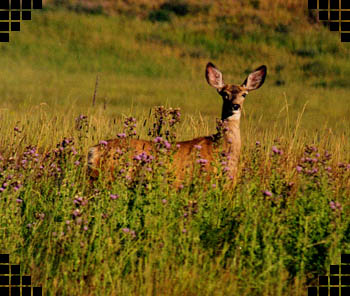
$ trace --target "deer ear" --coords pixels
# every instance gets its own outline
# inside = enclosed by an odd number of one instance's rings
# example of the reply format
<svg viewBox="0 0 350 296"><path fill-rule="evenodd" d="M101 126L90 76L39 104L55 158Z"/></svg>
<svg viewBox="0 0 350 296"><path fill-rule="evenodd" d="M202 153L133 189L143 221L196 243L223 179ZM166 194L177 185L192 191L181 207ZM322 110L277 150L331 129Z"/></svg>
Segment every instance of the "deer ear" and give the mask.
<svg viewBox="0 0 350 296"><path fill-rule="evenodd" d="M206 72L205 74L208 84L217 89L220 89L224 87L223 76L221 72L210 62L209 62L206 67Z"/></svg>
<svg viewBox="0 0 350 296"><path fill-rule="evenodd" d="M251 91L260 88L262 85L264 83L267 72L267 68L264 64L263 66L261 66L251 73L248 76L242 85L244 87L249 91Z"/></svg>

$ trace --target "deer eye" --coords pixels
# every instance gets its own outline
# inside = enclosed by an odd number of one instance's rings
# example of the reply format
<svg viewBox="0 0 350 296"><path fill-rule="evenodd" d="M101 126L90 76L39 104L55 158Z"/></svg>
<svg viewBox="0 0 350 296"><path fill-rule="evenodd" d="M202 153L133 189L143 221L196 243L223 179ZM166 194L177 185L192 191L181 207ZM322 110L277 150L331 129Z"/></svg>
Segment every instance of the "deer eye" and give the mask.
<svg viewBox="0 0 350 296"><path fill-rule="evenodd" d="M241 95L243 96L241 97L244 97L245 98L247 94L245 93Z"/></svg>

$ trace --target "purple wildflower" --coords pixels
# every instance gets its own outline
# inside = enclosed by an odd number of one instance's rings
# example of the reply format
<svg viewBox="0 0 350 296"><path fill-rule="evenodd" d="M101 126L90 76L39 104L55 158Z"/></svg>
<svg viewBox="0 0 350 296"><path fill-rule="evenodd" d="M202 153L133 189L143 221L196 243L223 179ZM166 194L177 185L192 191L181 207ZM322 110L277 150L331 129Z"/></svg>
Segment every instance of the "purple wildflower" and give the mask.
<svg viewBox="0 0 350 296"><path fill-rule="evenodd" d="M272 150L275 154L279 154L279 150L276 146L272 146Z"/></svg>
<svg viewBox="0 0 350 296"><path fill-rule="evenodd" d="M132 158L135 160L140 161L141 160L141 156L140 155L136 155Z"/></svg>
<svg viewBox="0 0 350 296"><path fill-rule="evenodd" d="M126 134L124 133L119 133L117 134L118 138L126 138Z"/></svg>
<svg viewBox="0 0 350 296"><path fill-rule="evenodd" d="M108 142L104 140L102 140L98 143L100 143L100 145L107 146Z"/></svg>
<svg viewBox="0 0 350 296"><path fill-rule="evenodd" d="M301 172L303 169L301 166L297 165L296 168L297 172Z"/></svg>
<svg viewBox="0 0 350 296"><path fill-rule="evenodd" d="M336 206L334 202L332 200L329 204L331 208L331 209L335 210L336 208Z"/></svg>
<svg viewBox="0 0 350 296"><path fill-rule="evenodd" d="M162 137L157 136L154 140L155 143L161 143L163 141Z"/></svg>
<svg viewBox="0 0 350 296"><path fill-rule="evenodd" d="M80 215L80 210L79 209L75 209L73 212L73 215L76 217Z"/></svg>
<svg viewBox="0 0 350 296"><path fill-rule="evenodd" d="M266 196L267 196L271 197L272 195L272 193L270 191L266 190L262 193Z"/></svg>
<svg viewBox="0 0 350 296"><path fill-rule="evenodd" d="M115 200L119 198L119 195L117 194L110 194L110 198L113 200Z"/></svg>
<svg viewBox="0 0 350 296"><path fill-rule="evenodd" d="M165 141L164 144L165 148L169 150L171 148L171 144L167 141Z"/></svg>
<svg viewBox="0 0 350 296"><path fill-rule="evenodd" d="M197 159L197 163L198 163L203 166L207 164L208 160L204 159L200 158L202 159Z"/></svg>

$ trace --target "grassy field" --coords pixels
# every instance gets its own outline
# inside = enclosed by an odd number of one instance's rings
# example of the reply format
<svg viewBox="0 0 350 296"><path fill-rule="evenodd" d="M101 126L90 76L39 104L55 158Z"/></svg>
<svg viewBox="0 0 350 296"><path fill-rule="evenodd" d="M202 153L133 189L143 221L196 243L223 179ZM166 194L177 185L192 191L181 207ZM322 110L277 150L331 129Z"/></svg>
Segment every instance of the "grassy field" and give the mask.
<svg viewBox="0 0 350 296"><path fill-rule="evenodd" d="M145 1L86 1L47 1L44 11L35 11L30 22L21 22L21 32L12 32L9 44L0 44L0 120L0 243L1 253L11 253L11 263L21 263L22 272L32 275L35 285L43 285L46 295L306 295L307 285L317 284L317 274L325 274L330 264L339 264L340 253L350 252L350 149L349 65L350 45L340 42L339 34L329 31L308 14L306 1L238 1L235 6L223 1ZM265 86L247 96L241 127L243 149L235 189L226 191L223 176L214 176L208 185L202 171L195 179L185 181L182 190L175 190L167 170L171 163L155 161L147 165L133 161L134 166L145 166L143 178L129 180L122 174L111 184L103 178L91 187L86 176L86 157L88 148L102 140L116 137L123 129L125 119L130 115L137 119L136 135L145 138L155 119L149 110L158 105L181 108L181 120L176 129L177 141L214 133L216 121L221 112L221 99L205 80L204 72L207 61L211 61L223 72L225 82L241 84L251 70L265 63L268 70ZM97 77L96 102L92 105Z"/></svg>

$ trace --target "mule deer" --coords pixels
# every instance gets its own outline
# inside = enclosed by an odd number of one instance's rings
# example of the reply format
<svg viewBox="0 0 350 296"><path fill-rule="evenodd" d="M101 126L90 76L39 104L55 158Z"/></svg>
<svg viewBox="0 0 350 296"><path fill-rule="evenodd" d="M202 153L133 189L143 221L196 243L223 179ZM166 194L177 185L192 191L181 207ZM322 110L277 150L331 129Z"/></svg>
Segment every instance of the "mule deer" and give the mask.
<svg viewBox="0 0 350 296"><path fill-rule="evenodd" d="M205 74L208 84L215 88L223 100L222 113L221 118L224 127L223 131L223 140L220 148L224 153L227 158L226 172L231 179L236 175L241 146L240 125L241 108L247 94L251 91L257 89L263 85L266 75L268 69L264 65L251 72L245 80L242 85L226 84L224 82L222 73L210 62L207 64ZM89 171L92 178L98 177L98 170L110 170L112 174L118 162L118 152L120 147L127 144L133 152L139 154L143 152L151 155L155 148L155 143L150 141L131 139L128 140L119 138L106 141L89 149L88 158ZM191 140L176 143L178 148L174 155L174 167L178 178L182 178L187 168L193 168L195 152L200 148L200 154L206 166L209 167L215 156L214 154L218 141L218 134L196 138Z"/></svg>

